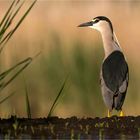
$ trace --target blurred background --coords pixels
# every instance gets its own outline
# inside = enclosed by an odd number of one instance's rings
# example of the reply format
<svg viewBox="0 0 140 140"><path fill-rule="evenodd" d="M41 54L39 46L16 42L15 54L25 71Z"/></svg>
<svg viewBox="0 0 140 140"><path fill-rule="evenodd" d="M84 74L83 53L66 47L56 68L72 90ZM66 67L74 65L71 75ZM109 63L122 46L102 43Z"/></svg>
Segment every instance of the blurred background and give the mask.
<svg viewBox="0 0 140 140"><path fill-rule="evenodd" d="M31 107L31 112L33 117L43 117L47 116L48 112L64 81L68 75L69 75L63 95L53 113L55 115L62 117L78 116L79 117L93 117L97 116L102 117L106 116L107 110L105 106L101 95L99 78L100 68L104 55L103 46L101 36L98 32L88 28L76 28L79 24L90 20L97 16L102 15L109 17L113 23L114 29L120 44L126 56L129 66L130 79L129 86L123 109L126 115L140 115L140 73L139 75L140 67L140 31L139 27L140 23L140 2L135 2L132 0L123 1L119 0L113 1L115 0L95 0L91 1L81 0L38 0L38 1L27 17L7 45L1 56L0 61L1 64L0 69L1 72L9 68L20 61L29 56L33 56L41 51L41 55L35 59L31 65L0 95L3 96L16 90L16 94L2 104L0 106L0 117L6 117L15 114L21 117L26 117L25 86L23 78L25 78L28 90ZM0 1L0 18L1 20L12 1ZM24 5L23 10L29 5L31 1L29 1Z"/></svg>

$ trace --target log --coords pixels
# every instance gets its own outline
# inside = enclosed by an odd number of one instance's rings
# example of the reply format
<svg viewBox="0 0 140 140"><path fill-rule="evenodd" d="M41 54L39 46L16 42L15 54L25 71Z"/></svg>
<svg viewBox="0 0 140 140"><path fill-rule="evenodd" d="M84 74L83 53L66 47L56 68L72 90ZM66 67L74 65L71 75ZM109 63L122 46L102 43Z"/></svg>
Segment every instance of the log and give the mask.
<svg viewBox="0 0 140 140"><path fill-rule="evenodd" d="M75 117L65 118L54 117L44 118L36 118L32 119L24 118L18 118L15 116L11 116L11 118L7 119L0 119L0 139L7 139L11 138L16 139L139 139L140 137L140 116L129 116L121 117L113 116L109 118L108 117L102 118L97 117L95 118L79 118Z"/></svg>

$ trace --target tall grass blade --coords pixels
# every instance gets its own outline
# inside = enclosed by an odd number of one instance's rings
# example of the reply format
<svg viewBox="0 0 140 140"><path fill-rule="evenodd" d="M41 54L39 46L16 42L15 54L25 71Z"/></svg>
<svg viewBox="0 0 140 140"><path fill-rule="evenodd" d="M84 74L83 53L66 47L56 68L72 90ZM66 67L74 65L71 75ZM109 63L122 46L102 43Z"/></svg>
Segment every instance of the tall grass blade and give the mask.
<svg viewBox="0 0 140 140"><path fill-rule="evenodd" d="M6 97L4 99L0 100L0 104L1 104L7 100L8 99L16 93L14 92L12 93Z"/></svg>
<svg viewBox="0 0 140 140"><path fill-rule="evenodd" d="M17 0L16 5L18 5L21 0Z"/></svg>
<svg viewBox="0 0 140 140"><path fill-rule="evenodd" d="M31 62L41 54L41 52L40 52L36 54L32 57L27 58L17 64L6 71L4 71L4 72L0 74L0 90L3 86L3 88L13 80L17 77L15 76L19 76L17 75L24 70ZM16 72L14 76L10 78L6 83L5 81L6 79L5 78L12 72L14 71L12 70L15 70L19 67L22 66L20 70L19 68L19 71L17 73Z"/></svg>
<svg viewBox="0 0 140 140"><path fill-rule="evenodd" d="M26 90L26 109L28 118L31 118L31 109L29 100L27 86L25 90Z"/></svg>
<svg viewBox="0 0 140 140"><path fill-rule="evenodd" d="M57 105L59 100L62 96L63 91L66 84L66 82L68 78L68 76L67 76L64 82L61 87L59 92L58 93L58 94L53 103L47 117L51 117L54 110Z"/></svg>
<svg viewBox="0 0 140 140"><path fill-rule="evenodd" d="M13 10L7 19L5 23L5 26L3 27L6 31L8 28L11 24L13 20L16 16L23 5L24 4L24 0L20 5L14 13L14 10ZM16 8L16 7L15 6L15 8Z"/></svg>
<svg viewBox="0 0 140 140"><path fill-rule="evenodd" d="M7 31L13 20L21 8L24 3L24 0L22 3L18 8L16 7L17 5L17 3L15 4L16 1L14 1L12 5L12 7L11 5L4 17L4 19L2 23L1 24L0 29L1 27L0 36L0 40L1 40L5 33ZM18 10L15 11L16 8Z"/></svg>
<svg viewBox="0 0 140 140"><path fill-rule="evenodd" d="M26 106L26 110L28 118L31 118L31 110L30 103L29 99L27 86L26 83L24 76L23 78L24 78L25 92L25 96Z"/></svg>
<svg viewBox="0 0 140 140"><path fill-rule="evenodd" d="M9 35L1 41L0 46L2 44L5 45L9 40L14 33L18 28L22 22L28 14L33 7L37 0L34 0L34 1L30 6L22 17L16 25L15 27ZM0 50L0 54L1 52L2 51L4 47L3 46ZM5 44L3 44L3 43L4 43Z"/></svg>
<svg viewBox="0 0 140 140"><path fill-rule="evenodd" d="M0 49L0 53L1 53L6 44L18 28L30 11L36 2L38 0L34 0L32 3L20 19L16 24L14 28L10 30L11 29L9 29L13 21L19 12L23 5L25 1L26 0L13 0L13 1L8 9L0 23L0 44L1 48ZM30 58L25 59L22 61L18 63L4 72L0 74L0 92L10 84L25 68L32 62L33 58L29 57ZM28 117L31 117L29 102L27 87L26 88L26 97L28 108ZM13 93L8 96L0 100L0 104L2 103L11 97L14 93Z"/></svg>
<svg viewBox="0 0 140 140"><path fill-rule="evenodd" d="M5 15L0 23L0 29L6 19L12 8L16 0L14 0L11 5L7 11Z"/></svg>
<svg viewBox="0 0 140 140"><path fill-rule="evenodd" d="M0 32L0 40L1 40L5 33L8 27L10 26L11 22L9 21L10 19L11 13L8 18L7 18L5 23L2 28Z"/></svg>
<svg viewBox="0 0 140 140"><path fill-rule="evenodd" d="M8 70L4 72L1 74L0 75L0 92L2 90L12 82L25 68L32 62L32 57L31 59L30 57L20 62ZM14 73L14 70L17 70L12 76L9 76L13 71ZM17 69L19 66L20 68L18 70ZM8 76L10 77L8 78L7 79Z"/></svg>
<svg viewBox="0 0 140 140"><path fill-rule="evenodd" d="M5 26L4 26L5 28L4 29L7 30L8 28L11 24L14 19L20 10L24 3L24 1L18 6L17 10L16 7L13 9L13 11L11 11L11 13L7 19L7 21L5 22ZM16 9L16 10L15 9ZM7 26L6 26L7 25Z"/></svg>
<svg viewBox="0 0 140 140"><path fill-rule="evenodd" d="M22 7L24 3L24 0L18 7L18 8L16 7L20 1L21 0L18 0L14 8L14 3L17 1L15 0L10 7L7 12L3 19L4 20L1 25L4 24L2 29L0 31L0 44L2 47L0 49L0 53L1 53L5 46L5 45L9 40L18 28L28 14L35 4L37 0L34 0L30 6L26 11L24 14L17 23L13 29L12 29L4 36L5 33L9 28L13 20L16 16ZM5 21L5 25L4 23ZM15 10L16 9L18 10Z"/></svg>

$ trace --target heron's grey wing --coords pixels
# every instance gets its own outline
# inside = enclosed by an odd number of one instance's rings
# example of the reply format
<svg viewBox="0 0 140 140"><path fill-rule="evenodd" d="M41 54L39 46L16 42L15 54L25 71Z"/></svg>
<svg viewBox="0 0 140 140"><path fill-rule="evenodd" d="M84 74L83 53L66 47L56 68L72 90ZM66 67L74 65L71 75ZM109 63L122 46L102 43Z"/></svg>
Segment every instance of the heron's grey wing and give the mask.
<svg viewBox="0 0 140 140"><path fill-rule="evenodd" d="M105 83L108 88L115 94L117 94L119 92L126 92L128 84L127 75L128 77L128 66L126 62L123 54L121 54L123 53L119 51L115 51L109 55L104 61L102 67L102 75ZM127 80L126 83L127 84L124 84L125 80Z"/></svg>
<svg viewBox="0 0 140 140"><path fill-rule="evenodd" d="M114 100L114 105L113 105L116 110L121 110L123 103L126 95L128 84L129 76L127 73L126 79L123 83L119 89L118 94L117 98L116 96Z"/></svg>
<svg viewBox="0 0 140 140"><path fill-rule="evenodd" d="M104 102L107 107L110 111L112 110L113 100L114 93L113 95L113 93L106 85L102 75L102 71L101 70L100 77L100 81L102 94Z"/></svg>

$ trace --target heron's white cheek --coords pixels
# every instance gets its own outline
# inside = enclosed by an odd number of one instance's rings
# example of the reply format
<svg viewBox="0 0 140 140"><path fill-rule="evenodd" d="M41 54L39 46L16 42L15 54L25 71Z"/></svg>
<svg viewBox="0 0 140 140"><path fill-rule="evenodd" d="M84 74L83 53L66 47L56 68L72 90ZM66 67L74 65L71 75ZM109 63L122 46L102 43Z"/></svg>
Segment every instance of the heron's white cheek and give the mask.
<svg viewBox="0 0 140 140"><path fill-rule="evenodd" d="M99 29L95 26L90 26L88 27L96 30L97 30Z"/></svg>

